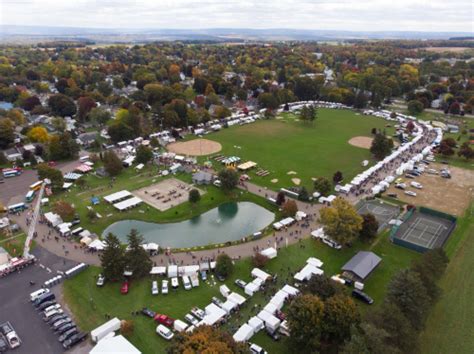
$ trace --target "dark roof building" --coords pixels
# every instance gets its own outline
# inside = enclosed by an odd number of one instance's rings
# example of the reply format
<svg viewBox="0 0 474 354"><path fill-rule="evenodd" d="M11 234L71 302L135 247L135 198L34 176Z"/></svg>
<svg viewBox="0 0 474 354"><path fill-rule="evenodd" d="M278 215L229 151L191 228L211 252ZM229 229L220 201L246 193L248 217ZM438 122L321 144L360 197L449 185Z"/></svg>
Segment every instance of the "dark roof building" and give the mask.
<svg viewBox="0 0 474 354"><path fill-rule="evenodd" d="M343 271L350 274L355 280L365 280L368 276L378 265L382 259L378 256L372 252L364 251L360 251L342 267Z"/></svg>
<svg viewBox="0 0 474 354"><path fill-rule="evenodd" d="M201 171L194 173L192 177L192 180L194 184L202 185L203 184L210 184L212 181L212 174L207 172Z"/></svg>

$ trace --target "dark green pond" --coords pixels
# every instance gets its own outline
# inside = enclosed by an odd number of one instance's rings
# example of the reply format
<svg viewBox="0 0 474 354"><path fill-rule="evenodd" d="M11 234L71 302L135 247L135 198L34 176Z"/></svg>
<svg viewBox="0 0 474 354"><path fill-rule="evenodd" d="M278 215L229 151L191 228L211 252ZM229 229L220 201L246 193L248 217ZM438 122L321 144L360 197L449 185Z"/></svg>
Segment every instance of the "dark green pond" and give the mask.
<svg viewBox="0 0 474 354"><path fill-rule="evenodd" d="M237 203L226 203L201 215L182 222L161 224L134 220L123 220L112 224L104 230L102 236L104 237L110 232L116 235L122 242L126 242L126 237L131 229L136 229L144 238L146 242L153 242L159 244L160 247L183 248L213 244L218 244L241 239L261 230L271 223L274 219L274 214L266 209L256 204L249 202L241 202Z"/></svg>

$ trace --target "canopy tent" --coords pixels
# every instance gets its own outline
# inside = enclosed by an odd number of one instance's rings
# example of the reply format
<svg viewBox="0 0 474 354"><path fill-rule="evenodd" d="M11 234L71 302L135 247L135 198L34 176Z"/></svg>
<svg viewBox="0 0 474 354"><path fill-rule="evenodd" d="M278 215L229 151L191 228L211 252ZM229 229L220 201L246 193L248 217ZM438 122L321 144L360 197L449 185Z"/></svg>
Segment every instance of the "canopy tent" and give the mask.
<svg viewBox="0 0 474 354"><path fill-rule="evenodd" d="M91 235L90 231L86 230L82 230L84 231L80 232L79 236L82 238L86 237L90 237L92 234Z"/></svg>
<svg viewBox="0 0 474 354"><path fill-rule="evenodd" d="M235 303L240 306L244 304L246 300L246 298L241 295L237 293L234 292L228 295L227 299Z"/></svg>
<svg viewBox="0 0 474 354"><path fill-rule="evenodd" d="M75 172L70 172L65 175L64 176L64 180L72 180L74 181L82 177L82 174L74 173Z"/></svg>
<svg viewBox="0 0 474 354"><path fill-rule="evenodd" d="M257 316L259 318L264 322L266 327L272 331L274 331L277 329L281 322L279 319L270 313L264 310L261 310Z"/></svg>
<svg viewBox="0 0 474 354"><path fill-rule="evenodd" d="M90 243L91 245L92 239L90 237L86 236L84 237L82 237L80 241L80 243L86 245L87 247Z"/></svg>
<svg viewBox="0 0 474 354"><path fill-rule="evenodd" d="M279 310L278 306L271 302L270 302L262 309L273 315Z"/></svg>
<svg viewBox="0 0 474 354"><path fill-rule="evenodd" d="M236 303L231 301L232 300L226 300L221 306L222 309L226 311L227 314L230 314L233 310L237 308L239 306Z"/></svg>
<svg viewBox="0 0 474 354"><path fill-rule="evenodd" d="M248 296L253 296L255 292L259 291L260 287L252 282L248 282L250 283L247 283L244 289L245 294L250 295Z"/></svg>
<svg viewBox="0 0 474 354"><path fill-rule="evenodd" d="M89 172L93 170L93 168L88 165L84 164L81 165L77 167L76 167L75 171L82 172L80 173L85 173Z"/></svg>
<svg viewBox="0 0 474 354"><path fill-rule="evenodd" d="M270 259L277 257L277 250L274 248L272 246L261 251L260 254Z"/></svg>
<svg viewBox="0 0 474 354"><path fill-rule="evenodd" d="M226 165L231 164L233 164L239 162L241 160L240 157L232 156L227 158L226 158L221 161L222 163Z"/></svg>
<svg viewBox="0 0 474 354"><path fill-rule="evenodd" d="M263 280L259 278L255 278L251 283L257 285L259 287L261 287L264 283L264 281Z"/></svg>
<svg viewBox="0 0 474 354"><path fill-rule="evenodd" d="M126 210L134 207L142 203L142 201L140 198L136 197L132 197L132 198L124 200L124 201L114 204L113 206L120 211Z"/></svg>
<svg viewBox="0 0 474 354"><path fill-rule="evenodd" d="M203 319L198 325L202 325L204 324L212 326L221 320L226 316L226 312L215 304L212 303L207 306L206 305L205 312L206 314Z"/></svg>
<svg viewBox="0 0 474 354"><path fill-rule="evenodd" d="M127 190L123 190L106 196L105 195L104 200L109 203L113 203L124 199L129 197L133 195L128 191Z"/></svg>
<svg viewBox="0 0 474 354"><path fill-rule="evenodd" d="M96 239L90 243L88 247L92 249L94 249L98 251L104 250L106 247L107 246L106 243L98 239Z"/></svg>
<svg viewBox="0 0 474 354"><path fill-rule="evenodd" d="M306 218L307 216L307 214L305 212L301 211L297 211L295 215L295 219L298 221L300 221Z"/></svg>
<svg viewBox="0 0 474 354"><path fill-rule="evenodd" d="M146 243L141 245L142 247L143 248L148 251L158 251L159 247L159 245L155 243Z"/></svg>
<svg viewBox="0 0 474 354"><path fill-rule="evenodd" d="M241 326L233 336L233 339L237 342L243 342L247 341L252 337L254 333L254 328L249 325L245 323Z"/></svg>
<svg viewBox="0 0 474 354"><path fill-rule="evenodd" d="M167 268L164 266L155 266L154 268L153 266L149 274L154 275L165 275L167 271Z"/></svg>
<svg viewBox="0 0 474 354"><path fill-rule="evenodd" d="M231 293L229 288L224 284L219 287L219 288L221 295L225 297L226 299L230 294Z"/></svg>
<svg viewBox="0 0 474 354"><path fill-rule="evenodd" d="M264 282L271 277L271 275L265 272L258 268L254 268L251 272L252 277L257 278L259 278L263 280Z"/></svg>
<svg viewBox="0 0 474 354"><path fill-rule="evenodd" d="M291 296L295 296L299 294L301 292L298 289L290 285L286 284L282 289L282 290Z"/></svg>
<svg viewBox="0 0 474 354"><path fill-rule="evenodd" d="M125 338L121 335L116 335L118 336L107 337L100 340L97 343L89 352L89 354L118 354L116 353L125 354L141 354L140 350L139 350L134 346Z"/></svg>
<svg viewBox="0 0 474 354"><path fill-rule="evenodd" d="M294 278L299 281L304 281L308 280L314 275L320 275L325 273L320 269L310 264L307 264L301 271L295 274Z"/></svg>
<svg viewBox="0 0 474 354"><path fill-rule="evenodd" d="M63 222L60 216L57 214L50 212L48 212L44 214L44 218L46 219L48 223L54 227L55 227L60 224L64 223Z"/></svg>
<svg viewBox="0 0 474 354"><path fill-rule="evenodd" d="M241 164L237 166L237 170L238 169L242 171L246 171L257 166L257 163L256 163L252 161L248 161L246 162Z"/></svg>
<svg viewBox="0 0 474 354"><path fill-rule="evenodd" d="M286 299L288 295L284 292L281 292L285 295L282 295L278 293L274 295L271 299L269 304L273 304L276 308L277 310L281 310L283 307Z"/></svg>
<svg viewBox="0 0 474 354"><path fill-rule="evenodd" d="M176 265L169 265L168 268L167 272L168 278L178 277L178 266Z"/></svg>
<svg viewBox="0 0 474 354"><path fill-rule="evenodd" d="M320 268L322 267L324 263L320 260L314 257L311 257L307 259L306 263L318 268Z"/></svg>
<svg viewBox="0 0 474 354"><path fill-rule="evenodd" d="M73 183L69 182L65 182L65 184L64 182L62 188L67 190L68 189L71 187L72 187Z"/></svg>
<svg viewBox="0 0 474 354"><path fill-rule="evenodd" d="M261 319L256 316L250 318L248 322L249 325L254 329L254 333L256 333L262 329L264 328L264 323Z"/></svg>
<svg viewBox="0 0 474 354"><path fill-rule="evenodd" d="M191 266L186 266L178 267L178 275L180 276L187 275L185 276L190 276L194 274L197 274L199 270L199 265L189 265Z"/></svg>

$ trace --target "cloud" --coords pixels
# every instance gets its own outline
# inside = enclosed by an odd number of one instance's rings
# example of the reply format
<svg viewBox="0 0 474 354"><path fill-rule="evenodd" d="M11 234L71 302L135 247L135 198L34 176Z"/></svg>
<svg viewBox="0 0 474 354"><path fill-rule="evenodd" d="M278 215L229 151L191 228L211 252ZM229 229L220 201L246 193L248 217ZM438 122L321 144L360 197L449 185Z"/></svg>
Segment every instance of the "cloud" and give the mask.
<svg viewBox="0 0 474 354"><path fill-rule="evenodd" d="M254 0L205 0L201 1L191 0L0 0L0 22L4 24L111 28L183 28L187 29L210 28L287 28L343 30L409 30L432 31L473 31L473 8L471 0L398 0L394 1L380 0Z"/></svg>

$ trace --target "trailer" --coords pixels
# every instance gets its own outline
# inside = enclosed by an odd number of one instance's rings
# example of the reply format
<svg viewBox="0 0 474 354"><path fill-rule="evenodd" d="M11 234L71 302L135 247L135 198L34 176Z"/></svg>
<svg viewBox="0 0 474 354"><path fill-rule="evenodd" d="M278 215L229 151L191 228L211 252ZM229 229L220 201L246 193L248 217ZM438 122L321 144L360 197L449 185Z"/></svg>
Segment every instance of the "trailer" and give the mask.
<svg viewBox="0 0 474 354"><path fill-rule="evenodd" d="M109 334L118 330L121 328L121 321L117 318L116 317L103 324L95 329L91 331L91 337L93 341L97 343L99 341Z"/></svg>

